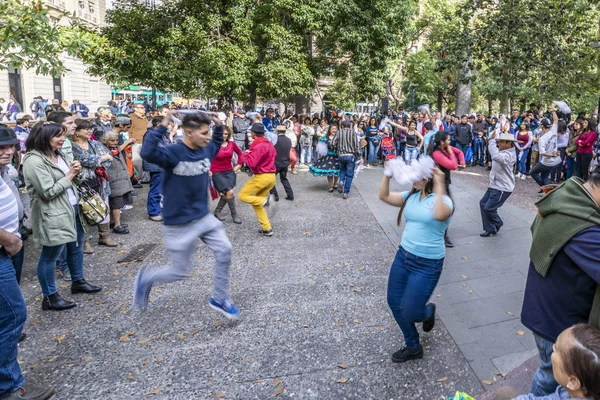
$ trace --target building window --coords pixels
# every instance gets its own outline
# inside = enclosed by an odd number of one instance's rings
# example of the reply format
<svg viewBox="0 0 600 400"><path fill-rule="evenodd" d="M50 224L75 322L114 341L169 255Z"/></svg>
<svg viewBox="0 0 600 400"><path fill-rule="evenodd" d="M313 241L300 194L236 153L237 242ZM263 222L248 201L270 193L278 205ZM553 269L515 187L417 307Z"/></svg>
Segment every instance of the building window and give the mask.
<svg viewBox="0 0 600 400"><path fill-rule="evenodd" d="M89 11L92 15L94 12L95 6L93 2L91 1L90 0L88 4L89 10Z"/></svg>
<svg viewBox="0 0 600 400"><path fill-rule="evenodd" d="M78 5L79 3L79 8L83 9L85 7L84 4L84 0L79 0Z"/></svg>

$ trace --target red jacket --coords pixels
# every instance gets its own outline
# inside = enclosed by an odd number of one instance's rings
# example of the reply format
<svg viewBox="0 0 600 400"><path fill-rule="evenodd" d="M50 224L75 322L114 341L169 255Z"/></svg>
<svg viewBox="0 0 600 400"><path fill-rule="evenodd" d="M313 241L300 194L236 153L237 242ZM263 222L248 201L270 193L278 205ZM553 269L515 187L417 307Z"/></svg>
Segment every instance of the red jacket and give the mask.
<svg viewBox="0 0 600 400"><path fill-rule="evenodd" d="M454 157L450 157L448 153L443 155L440 149L433 152L432 157L437 164L444 168L448 170L456 170L459 165L465 165L465 157L461 151L454 147L450 146L452 149Z"/></svg>
<svg viewBox="0 0 600 400"><path fill-rule="evenodd" d="M253 142L248 151L243 153L242 161L252 170L253 174L274 173L276 172L275 162L276 156L276 151L272 143L267 139L263 137L257 137Z"/></svg>

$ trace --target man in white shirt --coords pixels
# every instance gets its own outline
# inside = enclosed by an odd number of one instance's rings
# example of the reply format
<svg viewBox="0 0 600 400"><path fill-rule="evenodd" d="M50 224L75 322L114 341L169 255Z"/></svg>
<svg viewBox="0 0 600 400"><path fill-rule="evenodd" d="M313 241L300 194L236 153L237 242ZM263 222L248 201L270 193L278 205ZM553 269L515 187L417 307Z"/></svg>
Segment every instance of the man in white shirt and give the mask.
<svg viewBox="0 0 600 400"><path fill-rule="evenodd" d="M556 166L562 162L558 148L557 139L557 131L558 117L554 105L548 106L548 111L552 113L553 117L553 121L552 124L548 118L543 118L541 122L542 131L542 135L539 139L538 144L538 148L540 160L530 171L531 176L540 187L545 186L550 184L550 174L556 167ZM540 189L540 195L544 192Z"/></svg>

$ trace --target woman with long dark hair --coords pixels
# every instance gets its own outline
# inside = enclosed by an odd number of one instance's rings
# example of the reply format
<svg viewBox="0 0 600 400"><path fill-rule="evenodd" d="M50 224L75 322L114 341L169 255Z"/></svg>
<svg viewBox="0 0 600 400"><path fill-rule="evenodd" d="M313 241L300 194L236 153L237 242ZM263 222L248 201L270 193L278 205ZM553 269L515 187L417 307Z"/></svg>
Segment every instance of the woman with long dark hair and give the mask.
<svg viewBox="0 0 600 400"><path fill-rule="evenodd" d="M376 117L370 118L368 126L366 128L366 135L368 143L368 161L367 166L376 166L378 153L380 148L381 142L381 138L379 135L379 131Z"/></svg>
<svg viewBox="0 0 600 400"><path fill-rule="evenodd" d="M240 225L242 221L237 212L234 190L236 183L236 173L241 170L242 158L242 152L232 139L233 132L231 127L224 125L224 138L219 151L212 161L211 168L212 179L216 190L221 196L218 204L214 212L215 217L221 221L227 219L221 213L226 204L229 206L233 222ZM232 162L234 153L238 155L237 164L234 168Z"/></svg>
<svg viewBox="0 0 600 400"><path fill-rule="evenodd" d="M46 122L36 126L25 143L29 151L25 156L23 164L25 181L28 194L31 200L31 220L35 245L42 248L38 266L38 277L43 294L42 310L63 310L75 307L76 303L62 299L56 288L54 269L65 245L67 248L67 262L72 277L71 294L100 292L102 288L90 284L84 279L83 262L83 244L85 236L85 219L79 214L77 185L81 180L80 175L82 168L79 161L72 161L69 166L60 150L65 140L66 129L61 125Z"/></svg>
<svg viewBox="0 0 600 400"><path fill-rule="evenodd" d="M429 146L428 155L434 160L438 167L444 174L445 178L446 192L449 197L451 197L451 193L449 189L451 182L451 171L460 168L465 168L466 166L464 155L460 150L450 145L451 138L447 131L439 131L434 135L433 144ZM453 243L448 236L446 230L444 236L445 247L454 247Z"/></svg>
<svg viewBox="0 0 600 400"><path fill-rule="evenodd" d="M588 177L590 164L593 158L592 149L597 137L596 126L595 120L591 118L582 120L582 133L576 141L577 146L577 152L576 159L578 174L576 174L586 182Z"/></svg>
<svg viewBox="0 0 600 400"><path fill-rule="evenodd" d="M423 358L423 351L415 323L423 322L423 332L431 332L435 323L435 304L427 303L437 284L442 272L445 255L444 236L453 211L453 202L447 194L444 173L435 167L432 178L425 178L413 183L411 191L390 193L390 178L385 172L379 190L379 199L388 204L400 208L397 220L399 226L403 214L406 221L402 241L391 267L388 282L387 300L395 319L403 333L405 346L392 355L392 361L398 363Z"/></svg>
<svg viewBox="0 0 600 400"><path fill-rule="evenodd" d="M525 180L528 172L526 167L526 163L529 151L531 146L533 142L533 134L530 128L530 124L526 121L522 121L519 127L519 130L516 135L516 139L515 144L517 160L517 170L516 177Z"/></svg>
<svg viewBox="0 0 600 400"><path fill-rule="evenodd" d="M569 140L568 145L566 149L567 172L566 177L568 180L573 175L577 176L578 170L576 163L577 157L577 150L579 146L577 142L579 138L583 132L583 127L584 119L577 119L572 125L569 134Z"/></svg>
<svg viewBox="0 0 600 400"><path fill-rule="evenodd" d="M407 132L406 133L406 145L404 155L404 160L407 164L411 164L412 160L416 160L420 153L421 149L423 145L423 137L417 129L417 121L411 120L409 123Z"/></svg>

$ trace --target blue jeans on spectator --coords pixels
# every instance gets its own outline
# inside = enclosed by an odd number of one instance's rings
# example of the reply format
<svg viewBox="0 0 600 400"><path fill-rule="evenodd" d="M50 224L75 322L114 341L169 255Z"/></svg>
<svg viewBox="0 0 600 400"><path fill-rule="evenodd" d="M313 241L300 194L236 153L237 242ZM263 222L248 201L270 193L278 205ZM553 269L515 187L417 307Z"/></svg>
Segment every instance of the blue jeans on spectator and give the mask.
<svg viewBox="0 0 600 400"><path fill-rule="evenodd" d="M381 144L381 138L377 136L375 137L368 138L369 145L368 160L369 163L376 163L377 159L377 158ZM374 142L377 142L377 146L374 145Z"/></svg>
<svg viewBox="0 0 600 400"><path fill-rule="evenodd" d="M403 159L406 145L406 142L401 141L400 139L396 139L395 141L396 147L396 155L397 159L399 157Z"/></svg>
<svg viewBox="0 0 600 400"><path fill-rule="evenodd" d="M340 186L343 182L343 193L348 194L350 190L354 174L355 163L354 156L346 156L339 156L340 175L339 182Z"/></svg>
<svg viewBox="0 0 600 400"><path fill-rule="evenodd" d="M387 300L395 319L402 331L406 345L413 350L421 348L418 331L415 324L432 318L434 314L433 307L427 303L435 288L442 272L444 259L429 259L416 256L400 247L399 247L391 268L388 283Z"/></svg>
<svg viewBox="0 0 600 400"><path fill-rule="evenodd" d="M24 254L25 246L23 241L23 245L20 251L11 257L11 260L13 267L15 271L17 281L20 285L20 281L22 273L22 269L24 258Z"/></svg>
<svg viewBox="0 0 600 400"><path fill-rule="evenodd" d="M550 174L557 166L547 166L541 163L543 162L538 162L530 171L531 176L536 182L540 187L545 186L550 184Z"/></svg>
<svg viewBox="0 0 600 400"><path fill-rule="evenodd" d="M463 154L464 155L466 156L466 153L470 146L469 144L462 144L457 142L455 147L460 150Z"/></svg>
<svg viewBox="0 0 600 400"><path fill-rule="evenodd" d="M576 176L577 171L576 162L576 158L567 156L566 158L567 170L566 175L566 179L568 179L575 175Z"/></svg>
<svg viewBox="0 0 600 400"><path fill-rule="evenodd" d="M85 235L83 228L81 224L77 210L77 206L74 206L76 215L77 241L54 246L43 246L37 269L39 282L44 296L49 296L56 293L55 270L58 261L66 246L67 256L67 262L72 278L73 282L84 279L83 266L83 246Z"/></svg>
<svg viewBox="0 0 600 400"><path fill-rule="evenodd" d="M147 201L147 209L148 215L153 216L158 216L162 212L162 208L161 204L162 200L162 172L150 172L150 186Z"/></svg>
<svg viewBox="0 0 600 400"><path fill-rule="evenodd" d="M554 343L534 333L533 335L537 346L540 365L534 375L531 392L535 397L547 396L555 392L558 385L553 375L551 356L553 351L553 345Z"/></svg>
<svg viewBox="0 0 600 400"><path fill-rule="evenodd" d="M412 160L416 160L419 156L419 152L418 147L411 147L407 146L405 149L404 158L406 164L411 164Z"/></svg>
<svg viewBox="0 0 600 400"><path fill-rule="evenodd" d="M497 211L504 203L513 192L503 192L499 190L491 188L488 188L484 196L480 201L480 210L482 221L484 231L491 232L496 232L503 226L503 222Z"/></svg>
<svg viewBox="0 0 600 400"><path fill-rule="evenodd" d="M521 174L526 174L527 172L526 164L529 151L529 148L525 149L521 151L515 148L516 153L517 157L517 171L523 173Z"/></svg>
<svg viewBox="0 0 600 400"><path fill-rule="evenodd" d="M472 163L475 164L479 164L482 166L484 165L485 153L485 139L481 137L474 137L473 140L473 154Z"/></svg>
<svg viewBox="0 0 600 400"><path fill-rule="evenodd" d="M312 145L306 145L302 144L301 147L300 163L303 164L310 164L311 160L312 152Z"/></svg>
<svg viewBox="0 0 600 400"><path fill-rule="evenodd" d="M21 336L23 327L27 317L27 310L26 305L17 281L14 267L10 257L3 250L0 250L0 398L14 392L25 384L17 358L18 345L18 341Z"/></svg>

